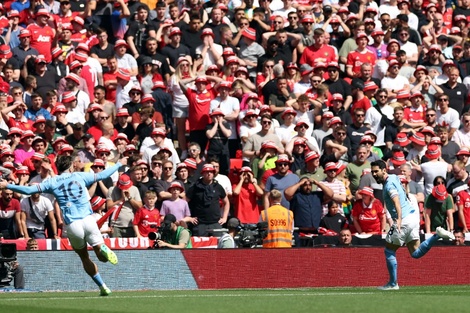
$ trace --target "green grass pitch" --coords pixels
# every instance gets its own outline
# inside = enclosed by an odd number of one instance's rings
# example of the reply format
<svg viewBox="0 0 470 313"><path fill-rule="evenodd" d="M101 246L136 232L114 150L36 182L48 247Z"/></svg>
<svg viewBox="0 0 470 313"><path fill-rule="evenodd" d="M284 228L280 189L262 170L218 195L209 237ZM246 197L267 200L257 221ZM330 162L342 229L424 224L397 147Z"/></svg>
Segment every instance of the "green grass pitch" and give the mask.
<svg viewBox="0 0 470 313"><path fill-rule="evenodd" d="M114 292L110 297L99 297L97 292L17 292L0 293L0 304L1 312L10 313L53 313L57 312L64 313L92 312L133 313L178 312L205 313L228 312L233 313L270 312L322 312L370 313L405 312L466 312L470 307L470 286L428 286L424 287L403 287L398 291L379 291L374 288L340 288L294 289L207 290L157 291L140 291Z"/></svg>

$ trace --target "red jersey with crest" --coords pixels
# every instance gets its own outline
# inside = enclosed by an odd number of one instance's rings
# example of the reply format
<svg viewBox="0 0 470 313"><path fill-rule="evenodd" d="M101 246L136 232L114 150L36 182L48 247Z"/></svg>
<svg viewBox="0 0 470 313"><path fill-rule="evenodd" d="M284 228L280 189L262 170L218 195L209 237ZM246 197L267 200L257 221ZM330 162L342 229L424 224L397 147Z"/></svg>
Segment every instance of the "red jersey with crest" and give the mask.
<svg viewBox="0 0 470 313"><path fill-rule="evenodd" d="M212 122L209 116L210 108L210 103L216 96L216 91L212 88L203 92L198 92L192 89L187 89L187 97L189 101L189 112L188 116L189 126L191 131L196 130L205 130L206 126Z"/></svg>
<svg viewBox="0 0 470 313"><path fill-rule="evenodd" d="M304 49L299 64L308 64L313 67L315 63L321 62L328 63L332 61L337 61L336 53L333 47L328 45L323 45L319 48L317 48L313 45Z"/></svg>
<svg viewBox="0 0 470 313"><path fill-rule="evenodd" d="M137 225L140 235L144 237L148 237L149 232L156 232L158 227L160 226L160 214L159 210L155 208L150 210L145 206L137 210L134 217L133 221L133 225Z"/></svg>
<svg viewBox="0 0 470 313"><path fill-rule="evenodd" d="M347 66L352 66L352 72L355 73L360 73L361 65L365 63L369 63L373 66L375 65L376 61L376 54L367 49L365 49L365 50L361 52L357 50L352 51L348 53L347 60Z"/></svg>
<svg viewBox="0 0 470 313"><path fill-rule="evenodd" d="M458 207L463 206L463 211L465 220L466 228L470 228L470 194L468 190L461 190L457 195L456 199L456 203ZM461 228L465 227L464 226L461 220L459 218L458 225Z"/></svg>
<svg viewBox="0 0 470 313"><path fill-rule="evenodd" d="M51 55L52 44L54 37L54 30L50 26L46 26L42 27L35 23L30 25L26 28L31 32L31 47L35 48L39 53L40 55L44 55L45 59L49 64L52 60L52 53Z"/></svg>
<svg viewBox="0 0 470 313"><path fill-rule="evenodd" d="M80 14L77 12L70 12L71 14L66 16L60 15L52 15L53 19L54 19L54 23L56 27L68 28L72 29L72 24L70 23L74 20L75 16L77 16Z"/></svg>
<svg viewBox="0 0 470 313"><path fill-rule="evenodd" d="M385 214L384 208L378 199L373 199L369 207L364 207L362 200L357 201L354 205L352 210L352 214L353 218L357 220L362 229L363 232L370 233L381 233L381 219Z"/></svg>
<svg viewBox="0 0 470 313"><path fill-rule="evenodd" d="M426 108L424 108L424 106L417 107L419 108L409 107L405 108L404 112L404 116L403 118L410 122L415 123L424 122L425 118Z"/></svg>

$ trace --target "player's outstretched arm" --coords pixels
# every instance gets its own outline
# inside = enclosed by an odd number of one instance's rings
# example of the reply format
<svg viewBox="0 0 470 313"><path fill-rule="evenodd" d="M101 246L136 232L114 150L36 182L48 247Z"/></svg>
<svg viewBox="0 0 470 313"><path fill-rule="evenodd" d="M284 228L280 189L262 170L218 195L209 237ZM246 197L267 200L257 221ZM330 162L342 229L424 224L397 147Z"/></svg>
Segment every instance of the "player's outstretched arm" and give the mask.
<svg viewBox="0 0 470 313"><path fill-rule="evenodd" d="M29 195L40 192L39 189L39 185L25 186L21 186L7 183L7 181L6 180L2 180L0 183L0 188L6 188L13 191L13 192L17 192L22 194Z"/></svg>
<svg viewBox="0 0 470 313"><path fill-rule="evenodd" d="M122 166L125 165L123 166L127 165L127 157L123 157L113 166L108 168L101 172L97 174L96 175L95 181L99 181L109 177Z"/></svg>

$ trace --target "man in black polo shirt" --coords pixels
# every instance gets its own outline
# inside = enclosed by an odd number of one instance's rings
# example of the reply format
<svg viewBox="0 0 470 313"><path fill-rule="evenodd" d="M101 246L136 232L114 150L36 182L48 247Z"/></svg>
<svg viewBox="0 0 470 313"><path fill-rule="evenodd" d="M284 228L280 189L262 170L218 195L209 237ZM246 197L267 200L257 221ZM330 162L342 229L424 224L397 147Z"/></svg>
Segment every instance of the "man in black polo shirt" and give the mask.
<svg viewBox="0 0 470 313"><path fill-rule="evenodd" d="M439 86L443 91L449 98L449 107L455 109L459 114L463 113L467 95L467 89L465 85L457 81L460 75L458 68L453 67L449 73L449 80L445 83Z"/></svg>
<svg viewBox="0 0 470 313"><path fill-rule="evenodd" d="M324 82L327 86L328 84L330 94L338 93L343 95L344 101L343 106L348 109L353 100L352 95L351 89L351 85L347 83L344 79L340 78L340 68L338 63L333 61L327 65L327 70L329 75L329 79Z"/></svg>
<svg viewBox="0 0 470 313"><path fill-rule="evenodd" d="M196 236L210 236L210 229L220 229L227 220L230 206L225 190L218 182L214 180L215 170L212 164L205 164L201 171L202 178L198 179L192 187L187 191L186 195L189 205L192 217L197 218L198 223L192 227L192 234ZM224 205L223 214L221 214L219 200L222 200Z"/></svg>

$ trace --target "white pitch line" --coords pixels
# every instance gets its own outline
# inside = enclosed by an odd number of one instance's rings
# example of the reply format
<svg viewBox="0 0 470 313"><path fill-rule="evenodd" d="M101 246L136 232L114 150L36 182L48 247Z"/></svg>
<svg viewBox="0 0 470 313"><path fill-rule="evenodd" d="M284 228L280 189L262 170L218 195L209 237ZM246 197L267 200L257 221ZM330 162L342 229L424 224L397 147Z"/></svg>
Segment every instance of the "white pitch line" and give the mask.
<svg viewBox="0 0 470 313"><path fill-rule="evenodd" d="M321 296L332 296L355 295L363 295L382 294L379 291L373 292L364 291L366 292L323 292L301 293L254 293L246 294L197 294L183 295L179 294L171 295L120 295L121 292L112 294L110 297L103 298L98 296L74 297L37 297L15 298L0 298L0 303L3 301L13 302L17 301L44 300L48 301L51 300L77 300L86 299L88 300L93 299L101 301L105 299L115 300L118 299L134 299L157 298L210 298L212 297L217 298L254 297L252 296L261 297L275 297L284 296L288 297ZM454 294L459 293L468 293L468 290L455 290L453 291L424 291L402 292L398 292L398 294L406 295L407 294L414 294L412 295L421 294L450 293ZM393 292L390 294L397 294L397 292ZM140 291L131 291L135 293Z"/></svg>

